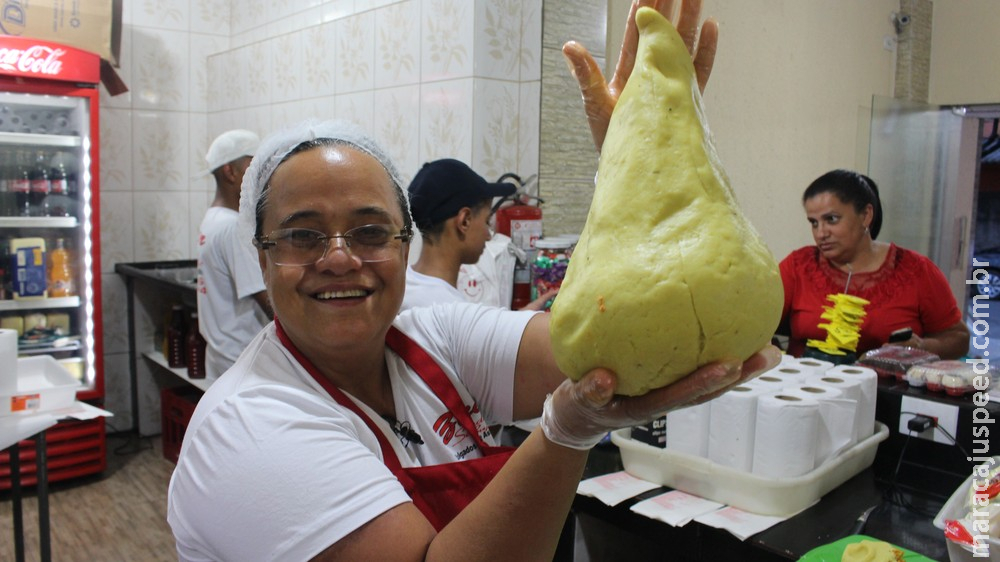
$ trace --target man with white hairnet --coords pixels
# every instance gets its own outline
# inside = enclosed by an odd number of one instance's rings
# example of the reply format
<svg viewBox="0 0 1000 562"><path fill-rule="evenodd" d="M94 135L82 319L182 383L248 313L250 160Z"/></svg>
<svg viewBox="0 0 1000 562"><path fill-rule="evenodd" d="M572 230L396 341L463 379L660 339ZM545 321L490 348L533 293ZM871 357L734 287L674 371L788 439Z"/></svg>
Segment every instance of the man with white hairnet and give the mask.
<svg viewBox="0 0 1000 562"><path fill-rule="evenodd" d="M459 302L398 312L404 295L409 241L413 231L408 202L395 167L378 144L349 124L329 122L303 124L265 138L245 175L239 219L243 238L253 236L275 319L256 336L233 365L202 397L188 425L169 489L168 516L180 560L551 560L590 451L610 430L644 423L672 409L706 400L777 363L780 354L773 346L746 361L711 364L668 386L637 397L614 396L615 375L599 368L573 383L555 365L546 315ZM516 449L498 447L487 425L541 416L540 426ZM587 109L600 110L591 127L600 146L607 118L615 97L588 102L590 89L607 85L578 74ZM624 49L634 49L637 38L627 35Z"/></svg>
<svg viewBox="0 0 1000 562"><path fill-rule="evenodd" d="M199 231L198 280L197 300L199 315L199 330L207 343L205 362L206 378L215 379L229 368L250 341L272 317L256 254L249 237L240 238L237 227L241 184L245 173L260 142L259 137L249 130L237 129L222 133L212 143L206 155L208 170L214 177L216 188L215 198L204 216Z"/></svg>

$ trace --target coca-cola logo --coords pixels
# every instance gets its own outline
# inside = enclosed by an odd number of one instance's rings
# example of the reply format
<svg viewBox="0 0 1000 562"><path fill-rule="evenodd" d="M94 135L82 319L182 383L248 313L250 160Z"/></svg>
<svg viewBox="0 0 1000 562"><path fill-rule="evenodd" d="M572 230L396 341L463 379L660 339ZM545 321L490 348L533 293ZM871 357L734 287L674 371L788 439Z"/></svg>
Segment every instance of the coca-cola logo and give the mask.
<svg viewBox="0 0 1000 562"><path fill-rule="evenodd" d="M60 59L67 52L63 49L55 48L40 45L36 45L24 49L0 48L0 69L10 71L32 74L58 75L62 68L62 63Z"/></svg>

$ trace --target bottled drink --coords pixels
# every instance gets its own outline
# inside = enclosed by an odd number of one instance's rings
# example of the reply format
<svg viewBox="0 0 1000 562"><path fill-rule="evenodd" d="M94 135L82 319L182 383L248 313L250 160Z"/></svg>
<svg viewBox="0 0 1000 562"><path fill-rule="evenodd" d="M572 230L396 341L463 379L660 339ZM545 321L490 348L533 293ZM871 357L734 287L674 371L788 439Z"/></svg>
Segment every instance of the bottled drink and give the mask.
<svg viewBox="0 0 1000 562"><path fill-rule="evenodd" d="M32 216L48 216L48 197L51 190L51 184L48 165L44 151L40 150L36 154L34 164L31 168L29 173L30 187L30 204Z"/></svg>
<svg viewBox="0 0 1000 562"><path fill-rule="evenodd" d="M10 270L12 265L8 249L8 240L0 237L0 300L12 299L11 289Z"/></svg>
<svg viewBox="0 0 1000 562"><path fill-rule="evenodd" d="M67 248L63 237L56 240L54 249L48 252L48 261L47 280L48 296L53 298L75 296L76 290L73 268L73 256Z"/></svg>
<svg viewBox="0 0 1000 562"><path fill-rule="evenodd" d="M12 158L10 152L4 152L2 163L0 163L0 216L15 216L17 212L14 193L11 189L11 180L12 169L11 162Z"/></svg>
<svg viewBox="0 0 1000 562"><path fill-rule="evenodd" d="M16 211L15 215L24 216L31 216L30 191L30 178L29 169L27 161L27 154L23 151L18 151L15 156L15 160L8 181L10 191L14 194Z"/></svg>
<svg viewBox="0 0 1000 562"><path fill-rule="evenodd" d="M55 162L51 169L50 178L50 200L48 216L61 217L69 216L68 193L68 176L64 162L60 159Z"/></svg>
<svg viewBox="0 0 1000 562"><path fill-rule="evenodd" d="M169 366L173 368L185 367L185 330L184 326L185 322L183 308L181 304L175 304L172 308L170 318L170 323L166 330L165 345L165 355Z"/></svg>
<svg viewBox="0 0 1000 562"><path fill-rule="evenodd" d="M205 362L206 342L200 333L198 325L198 314L195 310L190 313L186 345L187 350L186 354L188 374L189 378L194 379L202 379L206 377Z"/></svg>

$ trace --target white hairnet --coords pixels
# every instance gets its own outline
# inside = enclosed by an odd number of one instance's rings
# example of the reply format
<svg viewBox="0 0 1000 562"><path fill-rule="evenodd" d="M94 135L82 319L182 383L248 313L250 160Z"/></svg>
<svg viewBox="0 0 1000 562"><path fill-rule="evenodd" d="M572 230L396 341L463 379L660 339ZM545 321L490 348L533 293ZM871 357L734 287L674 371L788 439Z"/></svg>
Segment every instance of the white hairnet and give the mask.
<svg viewBox="0 0 1000 562"><path fill-rule="evenodd" d="M268 183L276 168L281 164L291 151L303 143L319 139L329 139L369 154L384 167L394 185L398 199L402 205L405 225L410 226L412 222L409 211L408 202L399 173L385 150L372 138L354 123L340 120L323 121L309 120L271 134L262 141L243 179L241 190L239 225L240 239L252 241L257 229L257 208L267 189Z"/></svg>

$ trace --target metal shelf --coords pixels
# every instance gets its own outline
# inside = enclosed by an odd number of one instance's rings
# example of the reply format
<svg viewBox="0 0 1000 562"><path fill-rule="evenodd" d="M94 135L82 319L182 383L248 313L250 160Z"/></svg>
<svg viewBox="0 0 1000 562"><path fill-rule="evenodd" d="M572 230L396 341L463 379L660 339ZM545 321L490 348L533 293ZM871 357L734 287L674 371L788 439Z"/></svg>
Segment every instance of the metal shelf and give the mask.
<svg viewBox="0 0 1000 562"><path fill-rule="evenodd" d="M170 367L164 355L158 351L143 352L143 356L159 366L199 389L203 391L207 391L213 380L205 379L194 379L189 377L186 368L180 368Z"/></svg>
<svg viewBox="0 0 1000 562"><path fill-rule="evenodd" d="M47 298L13 300L6 300L0 301L0 312L7 311L44 309L67 308L76 308L80 306L81 300L79 296L71 297Z"/></svg>
<svg viewBox="0 0 1000 562"><path fill-rule="evenodd" d="M31 133L0 132L0 144L24 146L68 147L75 148L82 146L82 140L80 136Z"/></svg>
<svg viewBox="0 0 1000 562"><path fill-rule="evenodd" d="M80 225L76 217L0 217L0 228L74 228Z"/></svg>

